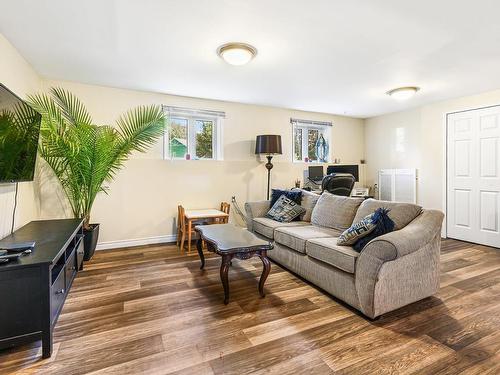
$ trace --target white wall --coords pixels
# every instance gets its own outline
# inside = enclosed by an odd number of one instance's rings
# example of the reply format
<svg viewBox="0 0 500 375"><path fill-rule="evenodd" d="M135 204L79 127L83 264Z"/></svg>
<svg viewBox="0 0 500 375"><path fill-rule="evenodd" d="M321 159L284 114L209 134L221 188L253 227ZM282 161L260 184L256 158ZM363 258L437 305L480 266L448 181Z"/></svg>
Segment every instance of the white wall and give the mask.
<svg viewBox="0 0 500 375"><path fill-rule="evenodd" d="M332 133L332 156L341 159L343 163L358 163L364 156L364 120L326 114L296 111L279 108L200 99L95 86L77 83L46 80L42 83L45 90L52 86L64 87L78 96L86 104L96 123L112 123L125 111L141 104L161 104L193 108L226 111L223 133L224 161L167 161L162 159L162 146L160 142L146 154L135 154L110 185L109 195L101 194L96 200L93 212L93 221L101 223L100 241L105 246L116 246L136 239L155 241L170 239L175 232L174 221L178 204L193 208L216 207L224 200L229 202L234 194L242 205L247 200L265 199L266 189L266 169L253 153L255 136L259 134L282 134L284 154L273 158L272 187L292 187L296 178L302 179L302 172L306 167L304 163L292 163L292 128L289 117L333 122ZM64 217L69 212L64 206L63 195L48 178L44 177L41 192L42 218Z"/></svg>
<svg viewBox="0 0 500 375"><path fill-rule="evenodd" d="M418 169L417 199L418 203L427 208L434 208L444 210L445 184L445 117L447 113L464 110L500 104L500 90L497 90L481 94L444 101L431 104L411 110L365 119L365 136L366 140L365 155L367 160L366 171L366 182L371 185L376 183L378 170L385 168L409 168L414 167Z"/></svg>
<svg viewBox="0 0 500 375"><path fill-rule="evenodd" d="M41 82L37 74L10 43L0 33L0 82L23 99L28 94L40 90L41 86ZM19 183L18 204L16 212L15 225L15 229L38 217L39 213L39 208L36 188L36 184L31 182ZM14 198L15 184L0 184L0 239L10 233L12 222L12 212L14 204Z"/></svg>

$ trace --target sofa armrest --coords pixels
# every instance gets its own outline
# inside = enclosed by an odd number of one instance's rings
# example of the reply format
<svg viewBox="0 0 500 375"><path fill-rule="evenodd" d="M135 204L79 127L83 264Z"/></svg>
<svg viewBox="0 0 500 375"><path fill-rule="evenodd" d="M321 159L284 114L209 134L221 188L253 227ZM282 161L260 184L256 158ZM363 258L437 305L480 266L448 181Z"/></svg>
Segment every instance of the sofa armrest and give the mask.
<svg viewBox="0 0 500 375"><path fill-rule="evenodd" d="M259 217L264 217L270 208L270 200L263 200L265 201L246 202L245 205L247 228L251 232L253 229L253 219Z"/></svg>
<svg viewBox="0 0 500 375"><path fill-rule="evenodd" d="M374 294L380 271L384 263L389 262L413 253L423 248L431 248L439 253L440 249L439 245L440 241L441 228L444 216L442 212L435 210L424 210L421 214L406 226L398 231L391 232L376 238L368 243L362 251L356 263L356 271L355 282L361 309L366 315L371 316L373 312Z"/></svg>
<svg viewBox="0 0 500 375"><path fill-rule="evenodd" d="M376 238L368 243L361 253L360 258L368 254L384 261L389 261L409 254L421 248L433 239L439 233L440 235L444 215L441 211L433 210L425 210L416 218L406 226L399 230L391 232Z"/></svg>

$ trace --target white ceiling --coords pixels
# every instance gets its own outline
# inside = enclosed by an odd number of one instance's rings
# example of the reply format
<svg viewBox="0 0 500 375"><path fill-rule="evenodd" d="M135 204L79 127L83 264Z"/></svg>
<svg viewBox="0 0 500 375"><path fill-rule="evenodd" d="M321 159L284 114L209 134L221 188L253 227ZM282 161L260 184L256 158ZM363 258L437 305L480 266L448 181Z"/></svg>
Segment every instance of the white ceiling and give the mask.
<svg viewBox="0 0 500 375"><path fill-rule="evenodd" d="M0 31L20 52L43 77L190 96L268 105L362 117L368 117L404 109L443 99L476 93L500 87L500 0L475 0L377 0L353 1L337 0L84 0L0 0ZM227 65L215 53L218 46L229 41L248 42L258 49L258 55L249 65L238 67ZM405 85L418 85L423 89L411 100L401 103L385 95L386 90Z"/></svg>

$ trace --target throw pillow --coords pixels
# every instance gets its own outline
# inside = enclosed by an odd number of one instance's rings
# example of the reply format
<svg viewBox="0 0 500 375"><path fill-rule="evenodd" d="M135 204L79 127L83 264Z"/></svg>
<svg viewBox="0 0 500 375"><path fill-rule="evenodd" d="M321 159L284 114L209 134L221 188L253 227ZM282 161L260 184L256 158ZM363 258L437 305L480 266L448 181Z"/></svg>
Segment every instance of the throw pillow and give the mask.
<svg viewBox="0 0 500 375"><path fill-rule="evenodd" d="M388 215L390 209L384 208L378 208L371 219L377 223L375 229L365 236L361 238L353 245L353 249L360 252L371 240L377 237L390 232L394 230L395 226L394 222Z"/></svg>
<svg viewBox="0 0 500 375"><path fill-rule="evenodd" d="M358 240L372 232L376 228L377 222L374 220L375 212L365 217L360 221L354 224L343 232L339 237L337 241L337 245L347 246L351 246L358 241Z"/></svg>
<svg viewBox="0 0 500 375"><path fill-rule="evenodd" d="M287 197L283 193L269 211L266 216L267 217L279 222L287 223L291 221L305 212L305 209L291 199Z"/></svg>
<svg viewBox="0 0 500 375"><path fill-rule="evenodd" d="M288 190L272 189L271 197L270 208L273 207L277 200L283 195L292 200L296 203L300 205L302 196L302 191Z"/></svg>
<svg viewBox="0 0 500 375"><path fill-rule="evenodd" d="M317 202L320 197L320 195L309 191L300 189L299 188L295 188L291 190L293 191L297 191L302 192L302 195L300 205L306 210L305 213L300 216L300 220L308 222L312 221L311 220L312 212Z"/></svg>

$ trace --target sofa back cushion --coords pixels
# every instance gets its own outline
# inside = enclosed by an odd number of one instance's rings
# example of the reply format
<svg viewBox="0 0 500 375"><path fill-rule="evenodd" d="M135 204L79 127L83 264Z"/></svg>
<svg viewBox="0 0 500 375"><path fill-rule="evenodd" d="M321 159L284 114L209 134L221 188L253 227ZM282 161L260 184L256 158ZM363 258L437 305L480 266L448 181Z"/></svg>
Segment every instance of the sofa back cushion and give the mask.
<svg viewBox="0 0 500 375"><path fill-rule="evenodd" d="M403 228L417 217L422 212L422 207L415 204L407 203L383 201L372 199L367 199L360 205L354 218L354 222L361 221L366 216L371 214L379 208L386 208L390 210L388 214L389 218L394 222L394 230L398 230Z"/></svg>
<svg viewBox="0 0 500 375"><path fill-rule="evenodd" d="M343 231L351 226L352 223L358 209L363 200L358 198L353 198L334 195L327 192L323 192L316 204L312 212L311 223L319 226L331 228Z"/></svg>
<svg viewBox="0 0 500 375"><path fill-rule="evenodd" d="M305 213L300 216L300 220L303 221L310 222L311 218L312 212L317 202L320 197L320 195L309 191L297 188L293 188L292 191L299 191L302 193L301 197L301 201L300 205L306 210Z"/></svg>

